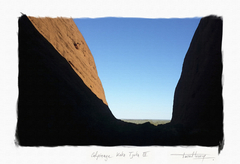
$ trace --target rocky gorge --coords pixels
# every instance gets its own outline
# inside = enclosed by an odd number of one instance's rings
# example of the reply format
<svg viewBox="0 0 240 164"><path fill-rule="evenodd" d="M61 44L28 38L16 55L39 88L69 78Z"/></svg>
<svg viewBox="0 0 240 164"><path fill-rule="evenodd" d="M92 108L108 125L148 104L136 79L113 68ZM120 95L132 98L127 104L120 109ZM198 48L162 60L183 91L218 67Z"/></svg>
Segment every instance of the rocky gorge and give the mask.
<svg viewBox="0 0 240 164"><path fill-rule="evenodd" d="M213 16L209 16L202 18L194 35L184 60L181 76L175 90L172 117L171 122L166 124L155 126L149 123L139 124L127 123L115 118L108 106L103 87L99 78L93 56L86 43L82 35L75 25L73 20L69 18L38 18L22 15L19 19L18 23L19 27L18 39L19 43L19 73L18 80L19 94L17 106L18 118L16 130L16 137L19 145L24 146L51 146L74 145L97 145L106 146L129 145L141 146L158 145L164 145L168 146L183 145L221 146L223 141L223 111L222 88L222 54L221 50L222 34L222 21L221 17Z"/></svg>

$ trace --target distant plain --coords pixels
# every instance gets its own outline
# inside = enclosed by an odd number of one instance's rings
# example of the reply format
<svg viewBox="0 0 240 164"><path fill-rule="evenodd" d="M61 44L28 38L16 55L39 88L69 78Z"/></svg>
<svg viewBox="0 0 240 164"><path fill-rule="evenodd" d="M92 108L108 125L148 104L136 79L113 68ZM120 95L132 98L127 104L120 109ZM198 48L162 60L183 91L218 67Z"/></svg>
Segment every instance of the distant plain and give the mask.
<svg viewBox="0 0 240 164"><path fill-rule="evenodd" d="M165 120L151 119L121 119L122 121L127 122L138 124L142 124L148 122L149 122L154 125L156 126L160 124L165 124L170 122L170 120Z"/></svg>

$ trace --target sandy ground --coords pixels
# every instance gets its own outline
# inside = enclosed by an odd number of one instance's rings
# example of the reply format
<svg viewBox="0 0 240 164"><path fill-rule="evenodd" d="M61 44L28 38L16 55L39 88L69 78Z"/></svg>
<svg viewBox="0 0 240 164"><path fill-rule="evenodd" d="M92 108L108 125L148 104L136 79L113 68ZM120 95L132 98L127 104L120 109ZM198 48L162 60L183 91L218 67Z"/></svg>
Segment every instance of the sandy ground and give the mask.
<svg viewBox="0 0 240 164"><path fill-rule="evenodd" d="M81 33L78 29L72 18L49 18L47 17L43 18L39 18L28 16L29 19L35 27L53 46L68 62L74 70L83 81L92 91L98 98L102 99L105 104L107 104L104 91L100 79L99 79L94 59Z"/></svg>

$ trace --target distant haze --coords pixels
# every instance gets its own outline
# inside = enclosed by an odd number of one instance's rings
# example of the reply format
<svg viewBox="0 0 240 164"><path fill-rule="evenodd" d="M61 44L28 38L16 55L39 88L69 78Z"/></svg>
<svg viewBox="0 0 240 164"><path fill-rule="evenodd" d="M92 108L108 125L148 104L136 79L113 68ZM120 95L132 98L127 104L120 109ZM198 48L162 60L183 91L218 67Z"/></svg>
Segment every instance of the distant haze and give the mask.
<svg viewBox="0 0 240 164"><path fill-rule="evenodd" d="M116 118L123 119L171 119L172 115L172 110L174 91L181 73L183 61L195 31L201 18L175 19L154 19L132 18L105 18L87 19L73 19L86 41L93 55L97 68L98 74L103 86L108 104L110 109Z"/></svg>

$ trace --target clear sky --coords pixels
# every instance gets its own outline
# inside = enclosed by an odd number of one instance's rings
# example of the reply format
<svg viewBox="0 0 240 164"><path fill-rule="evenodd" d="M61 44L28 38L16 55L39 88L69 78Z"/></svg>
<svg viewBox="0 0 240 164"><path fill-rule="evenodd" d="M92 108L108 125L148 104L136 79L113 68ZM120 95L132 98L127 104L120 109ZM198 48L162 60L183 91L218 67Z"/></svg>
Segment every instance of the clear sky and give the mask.
<svg viewBox="0 0 240 164"><path fill-rule="evenodd" d="M86 18L74 19L75 22L86 41L91 51L95 61L99 77L102 83L107 101L110 109L116 118L121 119L171 119L174 93L175 88L180 77L183 61L195 31L201 18L175 19L154 19L132 18L98 18L94 19Z"/></svg>

